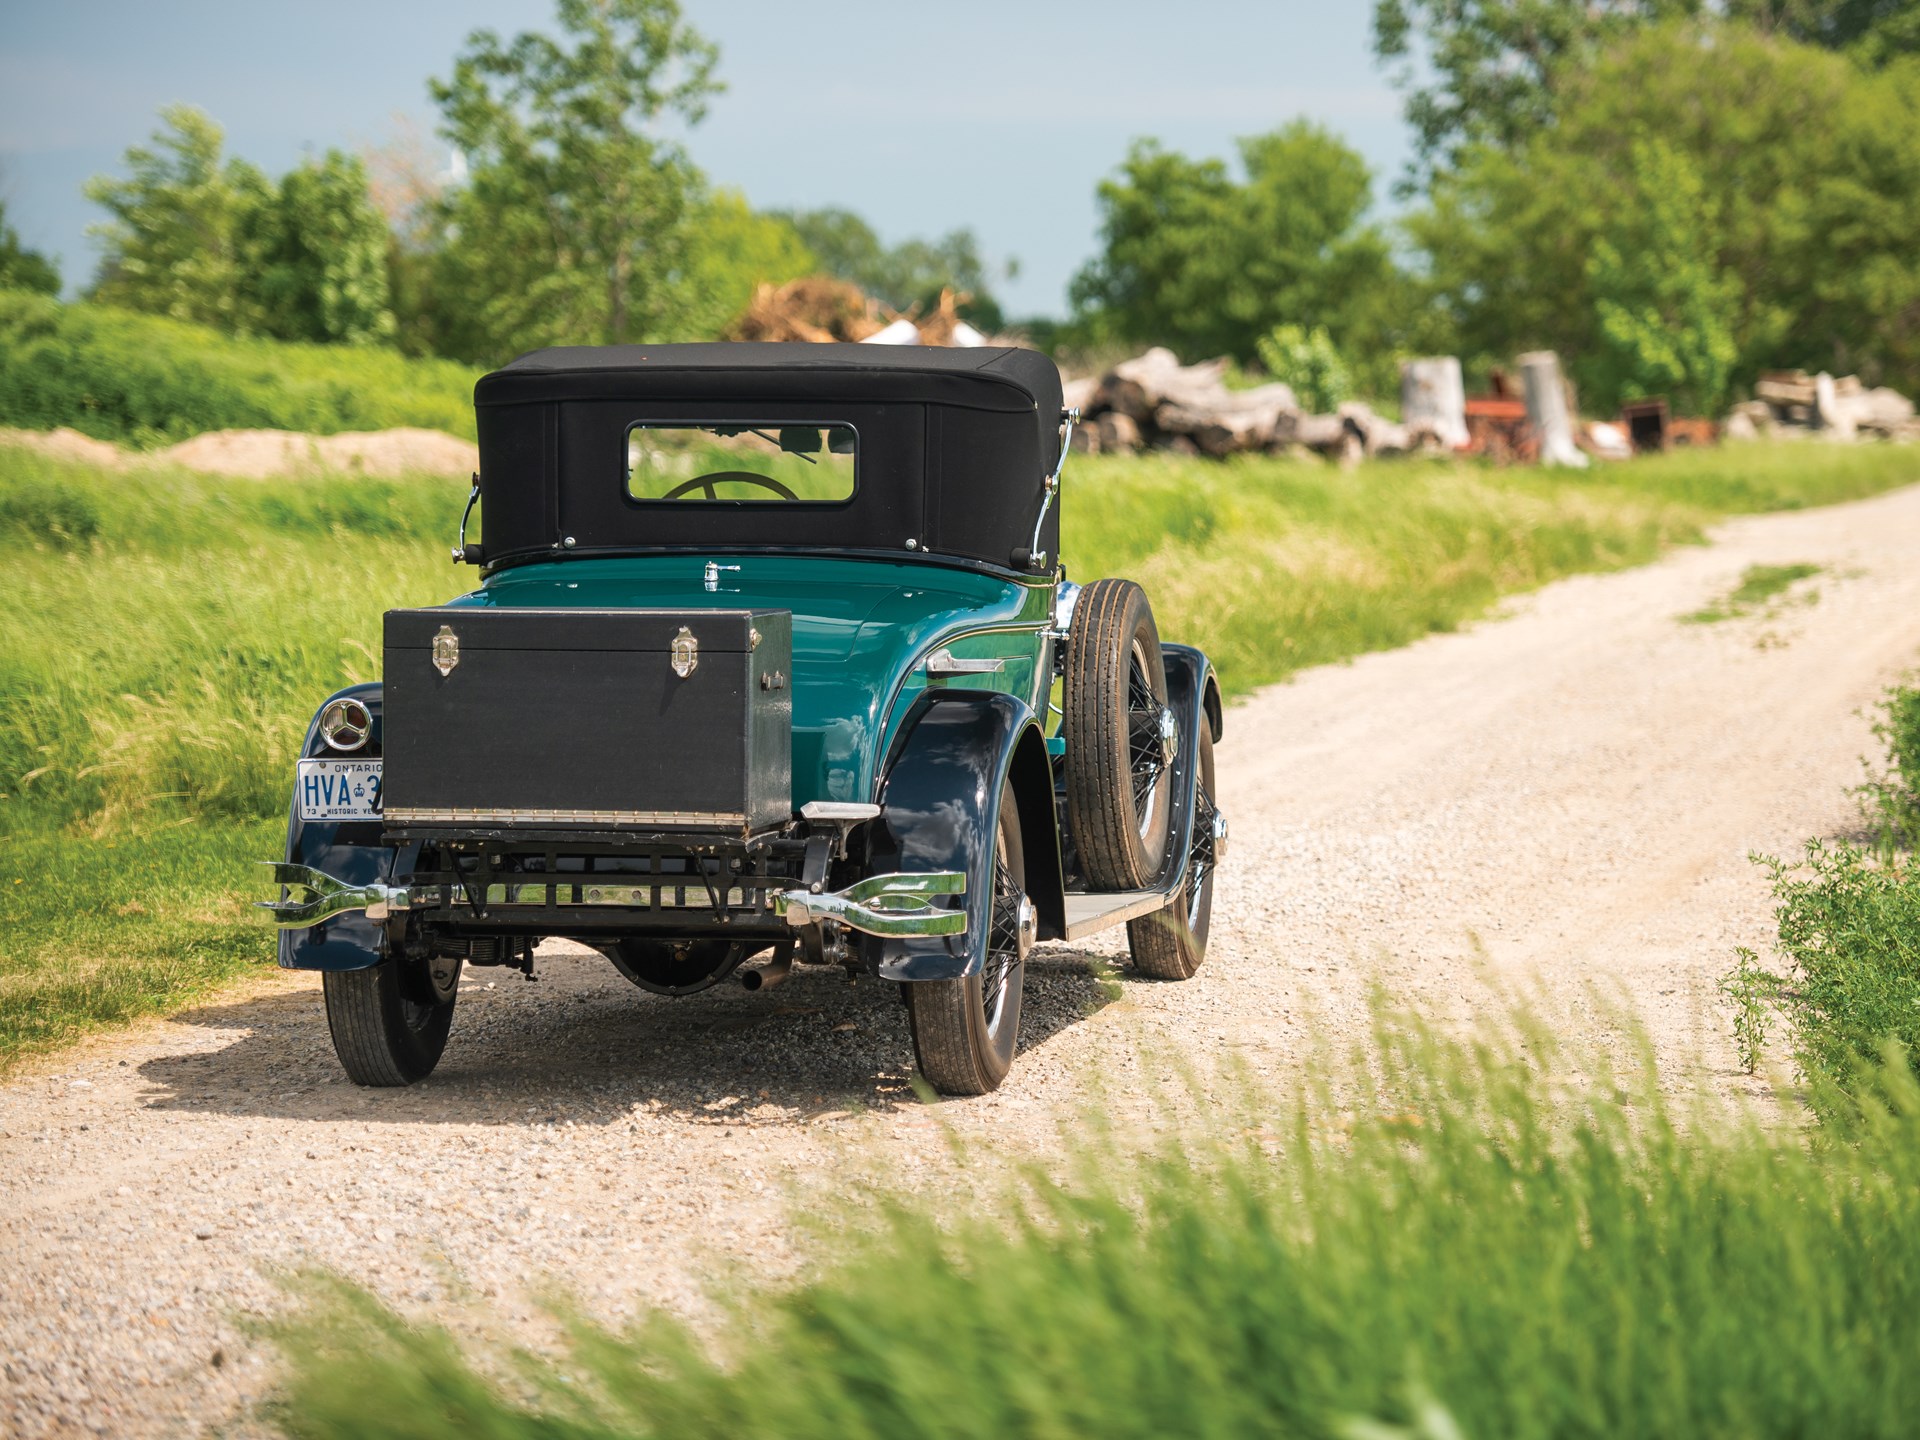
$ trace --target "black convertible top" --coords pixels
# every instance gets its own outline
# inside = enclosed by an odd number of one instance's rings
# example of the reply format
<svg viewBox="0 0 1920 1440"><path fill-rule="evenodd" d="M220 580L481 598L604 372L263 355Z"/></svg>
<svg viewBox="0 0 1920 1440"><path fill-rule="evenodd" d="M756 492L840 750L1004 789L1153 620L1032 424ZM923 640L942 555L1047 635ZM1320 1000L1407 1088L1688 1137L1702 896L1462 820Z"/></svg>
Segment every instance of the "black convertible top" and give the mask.
<svg viewBox="0 0 1920 1440"><path fill-rule="evenodd" d="M686 399L691 391L770 399L775 390L805 392L806 398L863 400L881 397L976 405L985 408L1059 410L1062 381L1053 362L1039 352L1017 347L951 347L792 342L716 343L558 347L529 352L481 379L476 389L476 405L509 404L535 400L670 393Z"/></svg>
<svg viewBox="0 0 1920 1440"><path fill-rule="evenodd" d="M1035 351L1012 347L956 348L859 344L711 343L553 348L532 352L483 377L476 385L485 555L488 564L567 555L670 549L876 550L1015 568L1032 535L1045 477L1058 460L1062 382L1053 361ZM757 505L731 501L635 501L624 490L626 431L635 422L844 421L860 433L861 455L854 497L840 504ZM1038 548L1057 553L1057 505L1049 514Z"/></svg>

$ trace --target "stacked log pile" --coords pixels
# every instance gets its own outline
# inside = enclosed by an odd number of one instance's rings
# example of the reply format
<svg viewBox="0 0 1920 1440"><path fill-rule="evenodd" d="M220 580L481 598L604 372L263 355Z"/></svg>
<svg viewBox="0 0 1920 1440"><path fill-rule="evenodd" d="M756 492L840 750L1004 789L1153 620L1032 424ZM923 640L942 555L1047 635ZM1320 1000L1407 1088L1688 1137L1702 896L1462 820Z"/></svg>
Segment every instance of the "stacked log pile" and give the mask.
<svg viewBox="0 0 1920 1440"><path fill-rule="evenodd" d="M1837 378L1823 372L1815 376L1798 371L1764 374L1756 384L1754 398L1736 407L1723 428L1727 439L1789 439L1818 434L1839 441L1867 439L1920 440L1920 421L1916 421L1913 401L1888 387L1867 388L1856 375Z"/></svg>
<svg viewBox="0 0 1920 1440"><path fill-rule="evenodd" d="M1405 426L1383 418L1361 402L1347 402L1331 415L1305 414L1290 386L1276 382L1238 390L1226 385L1228 362L1222 358L1183 366L1170 350L1157 347L1117 365L1100 377L1068 381L1065 402L1082 410L1083 423L1075 432L1075 448L1095 453L1130 453L1151 448L1223 458L1232 454L1302 449L1347 460L1441 445L1436 425Z"/></svg>

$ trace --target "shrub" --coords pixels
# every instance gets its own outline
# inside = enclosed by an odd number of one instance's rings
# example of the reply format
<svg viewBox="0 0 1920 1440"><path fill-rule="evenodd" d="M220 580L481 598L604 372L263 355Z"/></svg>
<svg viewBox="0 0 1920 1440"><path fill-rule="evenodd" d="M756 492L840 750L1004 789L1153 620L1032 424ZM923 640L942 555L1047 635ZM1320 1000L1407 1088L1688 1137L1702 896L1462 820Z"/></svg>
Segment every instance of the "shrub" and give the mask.
<svg viewBox="0 0 1920 1440"><path fill-rule="evenodd" d="M1329 413L1352 395L1353 385L1351 372L1335 347L1326 328L1318 325L1309 330L1294 324L1282 324L1256 342L1260 361L1274 378L1291 386L1301 406L1314 413Z"/></svg>
<svg viewBox="0 0 1920 1440"><path fill-rule="evenodd" d="M14 532L8 537L30 543L41 542L63 550L83 546L100 532L101 515L89 495L38 477L0 490L0 532Z"/></svg>
<svg viewBox="0 0 1920 1440"><path fill-rule="evenodd" d="M1895 688L1887 693L1885 722L1876 731L1888 745L1890 757L1910 818L1920 822L1920 688Z"/></svg>
<svg viewBox="0 0 1920 1440"><path fill-rule="evenodd" d="M1751 951L1741 950L1739 966L1723 985L1737 1000L1736 1037L1748 1059L1753 1059L1759 1042L1748 1038L1766 1023L1755 1014L1765 1002L1778 1006L1789 1022L1796 1066L1811 1086L1815 1108L1830 1118L1848 1113L1860 1076L1879 1061L1891 1041L1910 1057L1920 1057L1920 863L1895 856L1883 862L1861 846L1810 842L1802 870L1774 858L1763 859L1774 881L1779 952L1787 964L1784 973L1768 971Z"/></svg>
<svg viewBox="0 0 1920 1440"><path fill-rule="evenodd" d="M1896 686L1884 694L1880 714L1873 724L1873 733L1887 748L1887 766L1884 770L1867 761L1867 779L1856 791L1866 821L1872 832L1874 849L1885 860L1900 852L1920 848L1920 689Z"/></svg>
<svg viewBox="0 0 1920 1440"><path fill-rule="evenodd" d="M0 424L41 429L68 426L98 438L139 443L169 441L223 428L277 428L322 433L419 425L469 437L474 434L471 393L476 371L448 361L412 359L376 346L328 346L233 338L206 327L89 304L63 305L47 297L0 292Z"/></svg>

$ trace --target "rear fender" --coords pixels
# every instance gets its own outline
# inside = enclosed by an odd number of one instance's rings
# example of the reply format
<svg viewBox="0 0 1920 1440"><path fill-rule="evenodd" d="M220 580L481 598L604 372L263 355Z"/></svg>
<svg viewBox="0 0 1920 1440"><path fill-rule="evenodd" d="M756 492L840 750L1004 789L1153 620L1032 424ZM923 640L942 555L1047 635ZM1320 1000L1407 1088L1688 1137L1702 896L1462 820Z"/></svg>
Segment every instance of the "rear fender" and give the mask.
<svg viewBox="0 0 1920 1440"><path fill-rule="evenodd" d="M382 822L301 820L296 793L290 800L286 860L312 867L349 884L391 883L414 867L411 854L401 866L401 850L381 842ZM337 971L365 968L378 964L387 956L385 927L358 910L344 912L305 929L279 931L278 962L282 968ZM326 698L352 697L365 704L373 720L369 741L354 757L376 758L382 754L382 687L378 682L347 687ZM318 733L318 708L307 730L301 758L322 758L332 754Z"/></svg>
<svg viewBox="0 0 1920 1440"><path fill-rule="evenodd" d="M968 930L957 937L876 940L869 949L881 978L898 981L947 980L975 974L984 966L990 926L992 852L1004 782L1010 781L1020 814L1025 862L1024 887L1036 907L1039 938L1060 938L1065 932L1064 891L1051 776L1042 732L1027 704L1002 692L929 691L918 698L900 727L877 798L883 811L872 827L868 862L873 873L956 871L966 874Z"/></svg>

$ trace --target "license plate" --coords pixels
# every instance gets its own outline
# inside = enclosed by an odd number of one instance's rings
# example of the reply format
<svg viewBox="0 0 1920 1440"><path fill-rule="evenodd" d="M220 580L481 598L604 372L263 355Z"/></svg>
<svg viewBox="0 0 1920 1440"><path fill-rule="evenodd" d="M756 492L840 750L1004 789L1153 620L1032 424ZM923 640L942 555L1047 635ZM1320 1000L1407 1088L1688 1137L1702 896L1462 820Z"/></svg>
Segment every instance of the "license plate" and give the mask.
<svg viewBox="0 0 1920 1440"><path fill-rule="evenodd" d="M371 820L380 818L381 761L302 759L297 764L296 797L300 818L304 820Z"/></svg>

